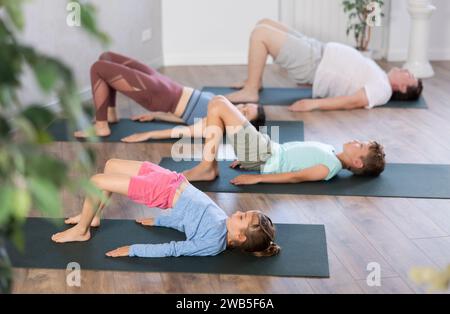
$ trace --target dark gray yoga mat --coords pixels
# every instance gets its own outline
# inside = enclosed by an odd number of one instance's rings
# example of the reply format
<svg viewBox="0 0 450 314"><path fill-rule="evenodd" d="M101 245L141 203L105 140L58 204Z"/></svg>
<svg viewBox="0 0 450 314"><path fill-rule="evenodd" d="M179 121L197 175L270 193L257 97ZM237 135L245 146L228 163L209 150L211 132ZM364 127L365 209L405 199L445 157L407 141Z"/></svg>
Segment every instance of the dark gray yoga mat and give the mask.
<svg viewBox="0 0 450 314"><path fill-rule="evenodd" d="M161 130L173 128L181 125L165 122L155 121L143 123L141 122L136 122L129 119L123 119L118 123L110 125L112 134L110 136L100 139L103 142L120 142L121 139L132 134L137 133L156 130ZM279 135L280 143L283 143L291 141L304 141L304 125L302 121L267 121L266 123L268 135L272 135L272 127L277 126L279 127ZM49 133L50 133L56 141L61 141L65 142L74 140L68 133L66 120L57 120L48 127ZM173 139L157 140L149 140L148 143L174 143L180 140L178 137ZM189 139L183 139L183 141L189 141Z"/></svg>
<svg viewBox="0 0 450 314"><path fill-rule="evenodd" d="M55 244L50 239L51 235L68 227L62 226L58 227L44 218L29 218L26 222L24 229L26 240L25 254L20 253L8 242L7 247L13 267L26 268L65 269L70 262L80 263L81 269L141 272L173 272L196 273L236 274L245 275L313 277L329 277L329 273L325 229L323 225L276 224L277 231L276 242L283 248L278 256L261 258L242 253L237 250L224 252L216 256L204 257L133 258L127 257L114 259L105 256L106 252L122 246L139 243L163 243L171 241L185 240L185 234L172 229L153 227L143 227L130 220L103 220L101 227L93 231L91 241L79 243Z"/></svg>
<svg viewBox="0 0 450 314"><path fill-rule="evenodd" d="M236 186L229 183L231 179L241 174L258 173L229 168L230 161L219 161L220 175L214 182L192 182L196 187L205 192L250 193L283 194L316 195L354 196L383 197L420 198L450 199L450 165L408 164L387 164L384 172L378 178L354 176L350 172L343 170L334 178L329 181L313 182L294 184L262 184L242 186ZM161 161L160 166L179 172L194 167L198 162L194 161L177 162L169 158L165 158Z"/></svg>
<svg viewBox="0 0 450 314"><path fill-rule="evenodd" d="M312 88L273 88L269 87L263 89L260 93L260 99L259 103L263 105L282 106L287 106L292 104L296 101L302 99L308 99L312 98ZM376 108L394 108L417 109L426 109L427 105L425 100L422 95L417 101L392 101L383 106L375 107ZM236 89L227 87L205 87L201 90L211 92L217 95L225 95L237 91Z"/></svg>

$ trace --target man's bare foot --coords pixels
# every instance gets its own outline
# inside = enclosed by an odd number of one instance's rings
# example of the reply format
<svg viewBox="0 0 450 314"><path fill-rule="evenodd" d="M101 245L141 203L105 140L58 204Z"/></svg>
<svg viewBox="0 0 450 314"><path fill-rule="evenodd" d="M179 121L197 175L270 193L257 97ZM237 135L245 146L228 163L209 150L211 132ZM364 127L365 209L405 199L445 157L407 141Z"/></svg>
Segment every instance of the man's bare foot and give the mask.
<svg viewBox="0 0 450 314"><path fill-rule="evenodd" d="M188 181L194 182L195 181L213 181L219 174L218 166L216 162L213 166L205 166L201 164L189 170L184 171L183 173Z"/></svg>
<svg viewBox="0 0 450 314"><path fill-rule="evenodd" d="M229 94L225 96L227 99L233 103L257 103L259 100L259 94L257 89L244 88L236 92Z"/></svg>
<svg viewBox="0 0 450 314"><path fill-rule="evenodd" d="M99 137L106 137L110 135L111 134L111 130L110 129L107 121L97 121L95 124L95 134ZM87 138L88 136L87 132L85 131L76 131L74 134L75 137L80 138Z"/></svg>
<svg viewBox="0 0 450 314"><path fill-rule="evenodd" d="M65 223L66 224L71 225L75 225L79 223L80 221L81 215L77 215L69 218L64 221ZM91 223L90 227L99 227L100 225L100 217L96 216L95 216Z"/></svg>
<svg viewBox="0 0 450 314"><path fill-rule="evenodd" d="M58 233L53 235L51 239L55 242L58 243L79 242L89 241L90 237L91 237L89 229L86 231L82 229L79 225L77 225L63 232Z"/></svg>

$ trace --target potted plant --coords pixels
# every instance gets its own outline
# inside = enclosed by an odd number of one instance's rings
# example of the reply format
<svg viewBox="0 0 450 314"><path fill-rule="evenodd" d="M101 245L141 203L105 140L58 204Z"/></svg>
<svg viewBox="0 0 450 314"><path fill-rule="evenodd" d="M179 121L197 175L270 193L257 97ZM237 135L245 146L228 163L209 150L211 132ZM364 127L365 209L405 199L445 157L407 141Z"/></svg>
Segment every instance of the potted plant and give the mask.
<svg viewBox="0 0 450 314"><path fill-rule="evenodd" d="M356 43L355 48L367 56L371 56L371 53L368 48L369 46L372 34L372 26L368 24L368 21L377 22L373 19L376 19L378 14L374 11L375 7L382 8L384 4L384 0L343 0L342 5L343 3L344 12L348 14L348 24L346 32L348 37L353 32ZM378 18L385 15L380 11Z"/></svg>
<svg viewBox="0 0 450 314"><path fill-rule="evenodd" d="M45 145L51 144L53 140L46 130L48 126L55 118L55 114L42 103L24 104L20 102L17 91L20 87L23 69L28 66L33 72L39 87L43 93L54 93L58 96L62 113L74 130L88 119L84 117L74 78L70 69L59 60L48 56L21 42L17 35L24 29L25 22L22 10L26 0L1 0L0 5L0 293L10 293L12 286L12 271L5 245L6 241L13 243L20 249L24 247L22 229L23 224L31 209L37 209L46 216L57 216L62 208L58 197L63 187L72 191L83 189L90 193L99 193L85 178L92 168L94 156L92 151L80 144L77 150L79 154L70 165L54 157L45 150ZM95 11L93 6L85 2L70 1L72 5L76 4L79 9L83 29L103 43L107 42L107 36L98 30L95 21ZM80 179L67 179L70 170L83 174Z"/></svg>

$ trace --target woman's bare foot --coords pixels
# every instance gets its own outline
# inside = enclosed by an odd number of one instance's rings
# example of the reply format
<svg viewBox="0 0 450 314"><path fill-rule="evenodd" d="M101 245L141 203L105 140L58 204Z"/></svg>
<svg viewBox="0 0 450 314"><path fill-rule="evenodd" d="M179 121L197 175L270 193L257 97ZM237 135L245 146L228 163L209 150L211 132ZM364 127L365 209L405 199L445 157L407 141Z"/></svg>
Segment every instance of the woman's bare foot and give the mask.
<svg viewBox="0 0 450 314"><path fill-rule="evenodd" d="M110 129L107 121L97 121L95 124L95 134L99 137L106 137L110 135L111 134L111 130ZM87 132L83 131L78 131L74 133L74 136L78 138L87 138L88 136Z"/></svg>
<svg viewBox="0 0 450 314"><path fill-rule="evenodd" d="M89 229L87 231L82 229L79 225L77 225L63 232L58 233L53 235L51 239L55 242L58 243L79 242L89 241L90 237L91 237Z"/></svg>
<svg viewBox="0 0 450 314"><path fill-rule="evenodd" d="M250 88L246 88L246 87L236 92L229 94L225 96L227 99L233 103L257 103L259 100L259 94L258 89Z"/></svg>
<svg viewBox="0 0 450 314"><path fill-rule="evenodd" d="M219 175L219 171L217 163L214 163L214 164L210 166L206 166L201 163L197 166L189 170L184 171L183 173L188 181L194 182L195 181L213 181Z"/></svg>
<svg viewBox="0 0 450 314"><path fill-rule="evenodd" d="M81 215L77 215L69 218L64 221L65 223L66 224L71 225L75 225L79 223L80 221ZM99 227L100 225L100 217L96 216L95 216L91 223L90 227Z"/></svg>
<svg viewBox="0 0 450 314"><path fill-rule="evenodd" d="M107 115L108 123L118 123L119 121L119 120L116 109L115 107L108 107L108 113Z"/></svg>

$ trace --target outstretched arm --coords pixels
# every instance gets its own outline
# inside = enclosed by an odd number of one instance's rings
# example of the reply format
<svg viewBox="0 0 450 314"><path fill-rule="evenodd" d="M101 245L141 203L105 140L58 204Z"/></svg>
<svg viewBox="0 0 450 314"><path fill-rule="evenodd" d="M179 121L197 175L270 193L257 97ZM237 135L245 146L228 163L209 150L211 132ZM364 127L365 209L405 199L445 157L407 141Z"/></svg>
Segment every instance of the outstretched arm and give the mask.
<svg viewBox="0 0 450 314"><path fill-rule="evenodd" d="M316 181L320 181L326 179L329 173L329 169L323 165L318 165L313 167L294 172L275 174L269 174L247 175L241 175L231 180L231 183L235 185L249 185L261 183L296 183Z"/></svg>
<svg viewBox="0 0 450 314"><path fill-rule="evenodd" d="M175 115L171 113L163 112L151 112L145 114L133 116L132 119L134 121L145 122L149 122L155 120L157 120L167 122L179 123L183 123L183 120Z"/></svg>
<svg viewBox="0 0 450 314"><path fill-rule="evenodd" d="M106 253L107 256L112 257L122 257L126 256L135 257L167 257L171 256L175 257L182 256L202 256L215 255L220 253L216 251L214 243L210 243L206 240L193 240L191 241L171 241L170 243L156 244L137 244L116 249Z"/></svg>
<svg viewBox="0 0 450 314"><path fill-rule="evenodd" d="M151 139L159 139L182 138L202 138L206 124L205 118L190 126L178 126L175 128L145 132L141 133L137 133L122 139L122 142L131 143L144 142Z"/></svg>
<svg viewBox="0 0 450 314"><path fill-rule="evenodd" d="M361 89L356 93L352 95L348 96L344 96L328 98L318 99L307 99L299 100L289 107L289 111L299 112L303 112L317 110L348 110L362 108L367 107L369 103L365 90Z"/></svg>

